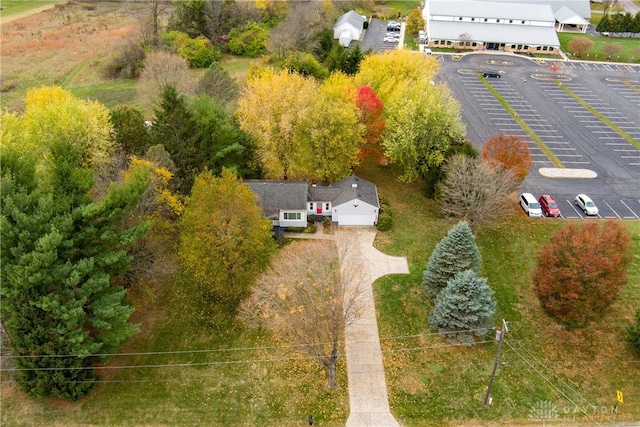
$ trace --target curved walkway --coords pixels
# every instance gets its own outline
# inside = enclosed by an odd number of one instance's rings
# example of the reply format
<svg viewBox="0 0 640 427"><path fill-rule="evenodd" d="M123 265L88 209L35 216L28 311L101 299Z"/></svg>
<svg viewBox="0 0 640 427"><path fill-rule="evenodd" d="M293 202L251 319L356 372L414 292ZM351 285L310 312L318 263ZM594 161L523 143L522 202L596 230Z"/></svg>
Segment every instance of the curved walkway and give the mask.
<svg viewBox="0 0 640 427"><path fill-rule="evenodd" d="M373 247L377 230L373 227L344 227L335 230L336 235L324 234L321 223L318 228L315 234L293 233L285 233L285 237L311 239L335 240L338 245L345 244L349 248L339 248L339 255L349 254L345 260L341 258L340 262L353 262L361 271L362 275L353 286L352 292L345 292L345 299L355 291L360 297L358 305L361 310L359 318L345 330L345 340L350 410L350 414L346 424L347 427L400 427L390 410L378 329L372 283L386 274L409 274L406 257L395 257L386 255ZM340 233L349 234L346 236L339 236Z"/></svg>
<svg viewBox="0 0 640 427"><path fill-rule="evenodd" d="M363 278L359 291L362 312L358 319L346 329L345 333L347 369L349 388L350 414L346 424L347 427L357 427L366 426L373 427L400 426L390 411L378 329L372 284L378 278L388 274L409 274L407 258L387 256L373 247L376 231L373 227L348 229L357 240L355 247L361 258Z"/></svg>

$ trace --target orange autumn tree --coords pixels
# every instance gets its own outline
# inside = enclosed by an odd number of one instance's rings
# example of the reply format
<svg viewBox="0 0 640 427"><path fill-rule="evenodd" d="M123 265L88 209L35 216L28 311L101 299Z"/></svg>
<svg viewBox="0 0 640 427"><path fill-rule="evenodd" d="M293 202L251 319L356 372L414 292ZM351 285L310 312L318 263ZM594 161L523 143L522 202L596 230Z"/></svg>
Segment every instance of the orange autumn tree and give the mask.
<svg viewBox="0 0 640 427"><path fill-rule="evenodd" d="M601 223L591 222L581 226L571 224L554 233L551 238L538 255L537 266L531 274L534 292L538 297L544 310L564 324L574 327L582 327L602 316L611 303L616 300L627 280L627 270L633 259L631 239L624 227L617 222L608 221Z"/></svg>
<svg viewBox="0 0 640 427"><path fill-rule="evenodd" d="M482 152L482 160L486 161L491 164L513 172L521 181L528 175L529 169L532 165L531 155L527 144L523 139L516 135L505 135L503 132L490 137L487 141Z"/></svg>
<svg viewBox="0 0 640 427"><path fill-rule="evenodd" d="M358 89L356 100L356 104L361 112L361 120L366 128L364 137L361 144L361 150L359 156L361 160L371 157L377 163L382 163L386 160L381 148L380 141L385 125L385 121L381 119L383 108L382 101L378 98L373 89L369 86L363 86Z"/></svg>

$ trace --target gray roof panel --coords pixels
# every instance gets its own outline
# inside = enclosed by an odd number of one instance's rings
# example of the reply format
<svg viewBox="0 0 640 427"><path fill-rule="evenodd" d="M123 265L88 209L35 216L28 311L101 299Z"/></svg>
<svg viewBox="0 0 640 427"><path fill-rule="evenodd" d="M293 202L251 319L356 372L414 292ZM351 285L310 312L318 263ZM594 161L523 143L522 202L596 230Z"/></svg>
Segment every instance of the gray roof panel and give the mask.
<svg viewBox="0 0 640 427"><path fill-rule="evenodd" d="M259 196L259 203L267 217L277 217L280 210L306 210L308 195L308 185L306 181L276 181L248 180L244 181L249 185L253 192Z"/></svg>

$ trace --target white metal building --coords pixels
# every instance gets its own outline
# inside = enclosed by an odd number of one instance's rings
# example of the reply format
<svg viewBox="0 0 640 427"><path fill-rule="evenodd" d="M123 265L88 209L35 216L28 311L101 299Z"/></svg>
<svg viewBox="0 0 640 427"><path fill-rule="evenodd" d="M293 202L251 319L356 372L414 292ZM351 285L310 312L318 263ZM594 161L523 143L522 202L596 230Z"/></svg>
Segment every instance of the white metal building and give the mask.
<svg viewBox="0 0 640 427"><path fill-rule="evenodd" d="M444 47L477 50L497 50L524 53L554 53L561 47L555 29L556 21L551 4L540 4L519 2L515 0L510 1L476 0L427 0L423 12L426 24L427 42L428 47Z"/></svg>

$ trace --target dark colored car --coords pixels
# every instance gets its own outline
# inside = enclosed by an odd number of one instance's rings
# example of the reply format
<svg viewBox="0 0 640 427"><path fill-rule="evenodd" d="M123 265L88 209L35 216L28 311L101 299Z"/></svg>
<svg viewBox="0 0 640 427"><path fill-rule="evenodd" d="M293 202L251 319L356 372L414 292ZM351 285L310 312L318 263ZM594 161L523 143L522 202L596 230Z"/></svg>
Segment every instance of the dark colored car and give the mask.
<svg viewBox="0 0 640 427"><path fill-rule="evenodd" d="M486 70L481 74L486 78L501 78L501 74L499 71L491 70Z"/></svg>
<svg viewBox="0 0 640 427"><path fill-rule="evenodd" d="M561 212L557 204L550 195L542 195L539 199L540 206L544 215L548 217L561 217Z"/></svg>

